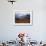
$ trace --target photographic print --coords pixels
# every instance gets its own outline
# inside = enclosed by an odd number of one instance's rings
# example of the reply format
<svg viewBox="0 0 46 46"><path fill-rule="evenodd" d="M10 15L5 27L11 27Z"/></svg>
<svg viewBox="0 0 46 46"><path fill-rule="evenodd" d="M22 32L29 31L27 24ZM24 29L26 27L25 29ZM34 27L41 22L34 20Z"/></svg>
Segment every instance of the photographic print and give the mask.
<svg viewBox="0 0 46 46"><path fill-rule="evenodd" d="M15 24L18 25L32 25L32 12L26 11L16 11L15 14Z"/></svg>

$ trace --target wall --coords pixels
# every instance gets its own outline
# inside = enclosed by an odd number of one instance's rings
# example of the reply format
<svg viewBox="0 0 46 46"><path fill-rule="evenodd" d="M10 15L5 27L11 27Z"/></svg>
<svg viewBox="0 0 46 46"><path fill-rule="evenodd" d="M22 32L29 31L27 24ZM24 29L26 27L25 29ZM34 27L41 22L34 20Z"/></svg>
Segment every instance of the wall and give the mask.
<svg viewBox="0 0 46 46"><path fill-rule="evenodd" d="M0 40L12 40L10 39L14 40L17 36L18 33L24 31L22 32L26 32L30 34L31 34L31 38L34 40L40 41L41 40L45 41L46 39L46 0L17 0L16 3L13 4L13 5L9 2L6 0L0 0ZM31 10L32 8L33 12L33 25L31 26L15 26L14 23L14 15L16 10L21 10L22 9L26 9Z"/></svg>

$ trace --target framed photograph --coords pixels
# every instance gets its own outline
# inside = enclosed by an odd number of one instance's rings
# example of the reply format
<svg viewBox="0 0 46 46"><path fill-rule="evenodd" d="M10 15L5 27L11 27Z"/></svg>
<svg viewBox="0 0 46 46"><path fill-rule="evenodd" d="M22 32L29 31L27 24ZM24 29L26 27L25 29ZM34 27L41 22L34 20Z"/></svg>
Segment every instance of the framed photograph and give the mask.
<svg viewBox="0 0 46 46"><path fill-rule="evenodd" d="M21 10L15 12L15 25L32 25L33 20L32 11L19 11Z"/></svg>

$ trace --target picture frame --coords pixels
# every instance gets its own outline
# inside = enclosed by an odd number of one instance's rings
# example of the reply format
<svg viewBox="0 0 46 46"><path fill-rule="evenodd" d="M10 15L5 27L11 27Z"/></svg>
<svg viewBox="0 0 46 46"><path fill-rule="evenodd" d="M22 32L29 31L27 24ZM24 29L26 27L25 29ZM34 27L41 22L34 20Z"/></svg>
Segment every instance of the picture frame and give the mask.
<svg viewBox="0 0 46 46"><path fill-rule="evenodd" d="M26 26L30 26L31 25L32 27L33 21L33 11L23 10L16 10L15 13L14 20L14 24L18 26L23 26L21 25Z"/></svg>

